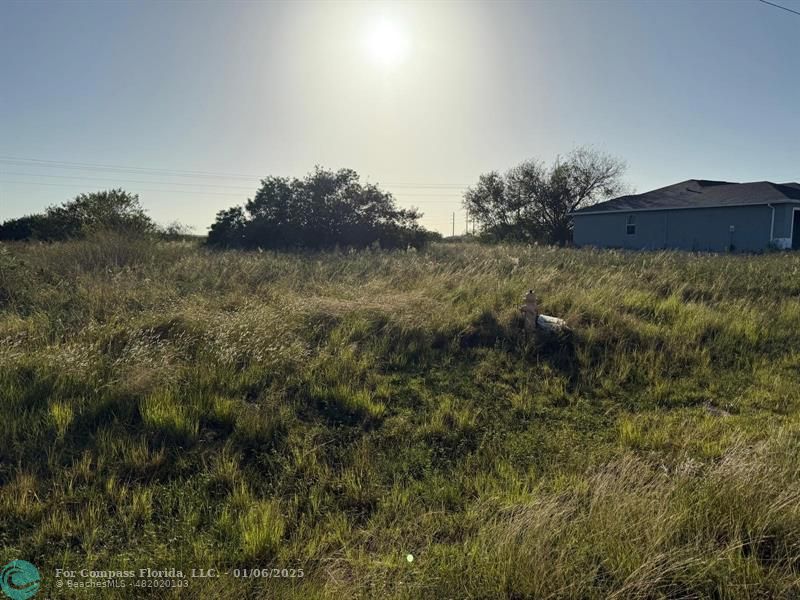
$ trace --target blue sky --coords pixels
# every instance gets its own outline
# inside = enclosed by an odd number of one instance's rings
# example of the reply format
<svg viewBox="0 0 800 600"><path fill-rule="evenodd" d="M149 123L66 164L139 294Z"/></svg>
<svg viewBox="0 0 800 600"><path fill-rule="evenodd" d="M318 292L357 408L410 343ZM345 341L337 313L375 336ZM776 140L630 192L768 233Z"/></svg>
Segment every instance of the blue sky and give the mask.
<svg viewBox="0 0 800 600"><path fill-rule="evenodd" d="M393 192L401 204L421 207L426 225L449 233L452 212L463 230L459 193L483 171L507 168L526 158L551 159L577 145L593 145L628 161L628 184L640 192L689 178L800 181L800 17L753 0L666 2L273 3L9 2L0 3L0 220L35 212L86 191L120 186L138 193L149 212L158 222L183 221L203 233L218 210L243 202L254 192L260 175L302 175L318 164L331 168L350 167ZM408 47L403 61L389 66L376 62L363 42L381 21L397 28ZM83 168L83 164L133 167L137 169ZM780 4L800 10L800 0L779 0ZM177 171L202 172L190 177Z"/></svg>

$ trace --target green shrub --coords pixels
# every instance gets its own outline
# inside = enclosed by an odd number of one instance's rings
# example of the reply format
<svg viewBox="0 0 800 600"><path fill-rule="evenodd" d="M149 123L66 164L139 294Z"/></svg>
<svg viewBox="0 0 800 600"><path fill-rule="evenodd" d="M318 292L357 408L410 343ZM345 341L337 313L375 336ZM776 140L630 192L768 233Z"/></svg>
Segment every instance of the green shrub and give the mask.
<svg viewBox="0 0 800 600"><path fill-rule="evenodd" d="M422 229L417 223L421 215L414 209L401 209L397 207L391 194L381 191L375 184L361 184L355 171L344 169L334 172L318 167L303 179L275 177L264 178L255 195L243 208L238 206L218 212L216 221L210 226L207 244L216 248L309 249L330 249L336 247L364 248L369 247L396 248L419 247L442 236Z"/></svg>
<svg viewBox="0 0 800 600"><path fill-rule="evenodd" d="M51 206L43 214L33 215L7 221L0 225L0 241L38 240L51 241L83 237L94 232L111 231L128 235L142 235L154 231L154 225L140 205L138 195L128 193L121 189L115 189L85 194L81 194L74 199L59 206Z"/></svg>

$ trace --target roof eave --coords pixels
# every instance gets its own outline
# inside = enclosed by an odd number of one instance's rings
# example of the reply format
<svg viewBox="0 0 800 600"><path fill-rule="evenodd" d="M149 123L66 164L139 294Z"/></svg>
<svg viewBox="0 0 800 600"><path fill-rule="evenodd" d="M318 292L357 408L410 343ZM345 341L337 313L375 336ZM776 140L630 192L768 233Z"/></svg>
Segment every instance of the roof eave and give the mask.
<svg viewBox="0 0 800 600"><path fill-rule="evenodd" d="M725 208L745 206L767 206L771 204L800 204L800 200L790 199L755 202L731 204L701 205L702 206L674 206L666 207L644 208L615 209L596 211L575 211L568 213L568 216L576 216L623 213L638 212L650 212L674 210L684 210L709 208Z"/></svg>

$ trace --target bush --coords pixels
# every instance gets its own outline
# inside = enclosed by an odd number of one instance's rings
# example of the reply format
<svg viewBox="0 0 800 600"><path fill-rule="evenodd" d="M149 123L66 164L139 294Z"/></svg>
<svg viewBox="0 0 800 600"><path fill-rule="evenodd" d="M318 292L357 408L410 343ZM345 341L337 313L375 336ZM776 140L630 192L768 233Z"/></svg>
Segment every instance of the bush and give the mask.
<svg viewBox="0 0 800 600"><path fill-rule="evenodd" d="M138 195L129 193L121 189L116 189L82 194L60 206L51 206L42 214L35 214L7 221L0 225L0 241L35 240L52 241L86 237L90 233L101 231L110 231L128 234L142 235L154 231L155 226L140 204Z"/></svg>
<svg viewBox="0 0 800 600"><path fill-rule="evenodd" d="M401 209L396 207L393 197L372 184L362 185L356 172L352 170L329 171L318 167L303 179L271 177L262 180L261 187L244 207L238 206L218 212L216 223L211 225L207 242L210 246L226 248L259 248L280 249L299 248L324 249L338 246L361 248L376 245L385 248L419 247L439 236L420 227L418 223L421 214L414 209Z"/></svg>

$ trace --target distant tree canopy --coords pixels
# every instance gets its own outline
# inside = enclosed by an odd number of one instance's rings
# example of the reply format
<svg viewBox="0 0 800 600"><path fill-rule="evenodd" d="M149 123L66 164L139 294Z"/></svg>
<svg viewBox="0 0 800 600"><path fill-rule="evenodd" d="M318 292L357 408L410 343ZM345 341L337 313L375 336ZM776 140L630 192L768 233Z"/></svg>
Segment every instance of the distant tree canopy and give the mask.
<svg viewBox="0 0 800 600"><path fill-rule="evenodd" d="M219 212L209 231L207 244L217 247L280 249L299 248L322 249L336 247L365 247L376 243L385 248L393 248L422 245L437 234L426 231L418 223L421 214L415 209L402 209L397 207L391 194L383 191L373 184L362 184L357 173L349 169L333 171L318 167L303 178L269 177L263 179L257 193L243 207L237 206Z"/></svg>
<svg viewBox="0 0 800 600"><path fill-rule="evenodd" d="M559 158L549 168L540 161L532 160L524 162L502 175L495 171L480 176L478 182L464 193L463 205L481 228L482 233L493 238L561 244L568 243L572 237L571 211L600 201L621 193L623 189L622 177L626 164L621 160L587 147L581 147L574 150L563 159Z"/></svg>
<svg viewBox="0 0 800 600"><path fill-rule="evenodd" d="M155 231L155 226L140 204L138 195L129 193L121 189L116 189L79 195L73 200L60 205L47 208L45 212L7 221L0 225L0 240L38 240L51 241L82 237L94 231L112 231L129 234L143 234Z"/></svg>

